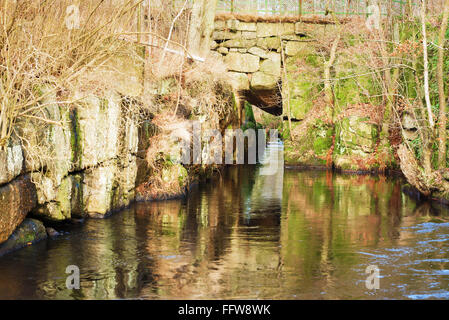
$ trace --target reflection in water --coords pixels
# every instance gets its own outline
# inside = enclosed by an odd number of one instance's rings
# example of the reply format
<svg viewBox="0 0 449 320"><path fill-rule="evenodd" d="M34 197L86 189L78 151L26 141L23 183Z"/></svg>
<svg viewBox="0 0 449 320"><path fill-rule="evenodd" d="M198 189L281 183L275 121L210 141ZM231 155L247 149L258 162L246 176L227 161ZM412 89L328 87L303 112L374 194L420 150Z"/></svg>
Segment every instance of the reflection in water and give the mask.
<svg viewBox="0 0 449 320"><path fill-rule="evenodd" d="M141 298L146 299L211 299L224 298L309 299L449 298L449 219L446 209L432 207L429 203L417 204L401 192L401 181L384 177L338 175L331 172L284 170L280 157L278 174L273 176L259 175L259 168L252 166L231 168L209 183L194 190L185 201L173 201L138 204L105 220L88 220L84 226L67 229L68 234L55 240L48 240L0 258L0 298L91 299ZM65 270L68 265L78 265L81 271L81 289L72 291L65 289ZM370 265L378 265L381 274L380 289L374 292L365 288L365 268Z"/></svg>

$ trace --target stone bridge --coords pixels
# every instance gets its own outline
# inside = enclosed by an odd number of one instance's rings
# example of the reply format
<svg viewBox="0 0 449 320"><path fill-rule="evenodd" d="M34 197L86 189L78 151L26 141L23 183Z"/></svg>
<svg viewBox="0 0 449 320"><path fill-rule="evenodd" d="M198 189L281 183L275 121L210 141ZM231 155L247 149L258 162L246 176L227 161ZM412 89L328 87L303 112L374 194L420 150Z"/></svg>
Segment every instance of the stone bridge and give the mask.
<svg viewBox="0 0 449 320"><path fill-rule="evenodd" d="M211 48L213 56L224 61L233 80L235 88L239 91L241 99L273 115L279 116L283 114L283 100L282 87L283 79L289 75L282 69L286 61L306 52L308 48L321 32L326 32L326 26L332 23L328 20L301 21L275 22L258 21L252 22L244 21L235 18L229 19L216 18Z"/></svg>

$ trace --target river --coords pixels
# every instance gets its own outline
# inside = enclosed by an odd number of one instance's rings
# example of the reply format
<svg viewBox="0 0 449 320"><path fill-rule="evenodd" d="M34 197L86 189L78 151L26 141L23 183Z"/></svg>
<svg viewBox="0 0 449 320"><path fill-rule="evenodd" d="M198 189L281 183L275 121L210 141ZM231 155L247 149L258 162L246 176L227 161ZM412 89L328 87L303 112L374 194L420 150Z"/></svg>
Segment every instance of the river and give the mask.
<svg viewBox="0 0 449 320"><path fill-rule="evenodd" d="M41 242L0 258L0 299L449 299L449 210L434 204L417 202L402 192L403 181L399 178L380 176L338 174L326 171L308 171L284 168L280 151L275 175L261 175L262 166L235 166L222 171L216 178L193 189L186 199L136 204L103 220L89 219L83 225L61 227L65 235ZM78 266L81 274L80 290L67 290L65 269L70 265ZM371 289L366 286L369 265L379 269L379 289Z"/></svg>

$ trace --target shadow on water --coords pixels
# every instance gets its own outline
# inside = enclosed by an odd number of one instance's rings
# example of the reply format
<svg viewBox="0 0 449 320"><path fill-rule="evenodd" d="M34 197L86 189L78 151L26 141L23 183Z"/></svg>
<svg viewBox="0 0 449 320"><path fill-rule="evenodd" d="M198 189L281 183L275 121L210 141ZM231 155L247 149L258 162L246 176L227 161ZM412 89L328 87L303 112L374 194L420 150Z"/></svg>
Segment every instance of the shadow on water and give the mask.
<svg viewBox="0 0 449 320"><path fill-rule="evenodd" d="M417 203L401 191L402 180L383 176L342 175L324 171L284 170L281 157L276 175L261 175L259 166L238 166L230 168L207 184L199 186L184 200L136 204L129 209L103 220L89 220L82 226L68 229L65 235L55 240L48 240L0 258L0 299L24 298L33 299L215 299L219 298L318 299L395 299L449 298L449 217L447 209L426 203ZM77 265L81 272L81 290L66 290L67 265ZM376 264L380 270L380 290L367 290L365 268Z"/></svg>

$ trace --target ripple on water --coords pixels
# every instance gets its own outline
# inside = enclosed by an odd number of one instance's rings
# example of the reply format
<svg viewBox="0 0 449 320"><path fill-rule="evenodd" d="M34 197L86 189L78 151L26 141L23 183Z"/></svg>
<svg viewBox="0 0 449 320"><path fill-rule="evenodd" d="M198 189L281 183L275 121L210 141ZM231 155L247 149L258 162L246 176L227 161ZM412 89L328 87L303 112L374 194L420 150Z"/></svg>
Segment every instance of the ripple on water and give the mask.
<svg viewBox="0 0 449 320"><path fill-rule="evenodd" d="M405 229L410 229L415 230L415 232L419 234L426 233L431 233L437 231L439 231L439 229L445 228L449 229L449 223L442 223L426 222L424 223L418 224L414 226L406 227L402 228Z"/></svg>
<svg viewBox="0 0 449 320"><path fill-rule="evenodd" d="M437 292L421 294L417 294L407 295L408 298L416 300L427 299L448 299L449 297L449 292L445 291L441 291L443 292Z"/></svg>

